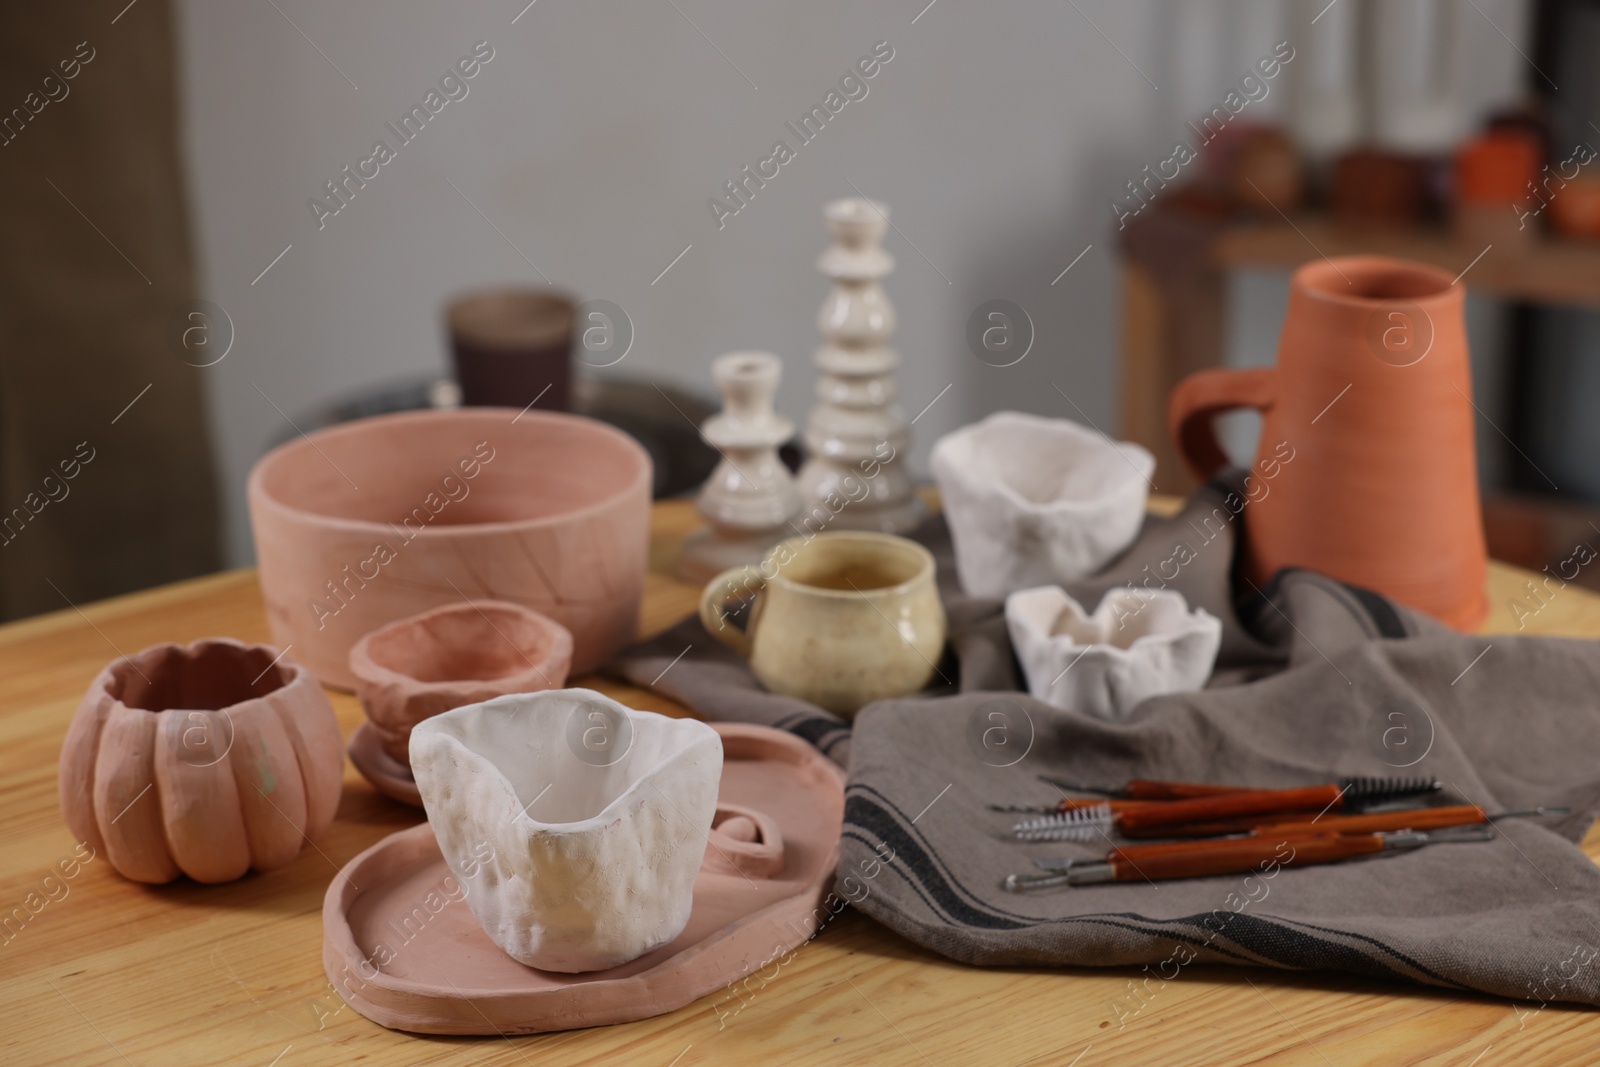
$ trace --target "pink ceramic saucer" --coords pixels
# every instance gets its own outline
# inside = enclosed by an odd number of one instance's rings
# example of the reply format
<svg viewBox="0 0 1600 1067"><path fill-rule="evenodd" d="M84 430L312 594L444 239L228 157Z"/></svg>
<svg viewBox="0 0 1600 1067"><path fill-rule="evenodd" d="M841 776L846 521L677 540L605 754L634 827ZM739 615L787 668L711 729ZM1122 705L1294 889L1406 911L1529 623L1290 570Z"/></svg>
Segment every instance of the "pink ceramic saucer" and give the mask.
<svg viewBox="0 0 1600 1067"><path fill-rule="evenodd" d="M363 722L355 731L348 745L348 754L353 765L377 790L391 798L419 809L423 807L419 791L409 765L396 760L384 749L380 735L370 722Z"/></svg>
<svg viewBox="0 0 1600 1067"><path fill-rule="evenodd" d="M489 939L465 902L463 886L450 874L428 823L395 833L353 858L331 883L324 900L324 967L334 987L358 1012L386 1027L420 1033L512 1035L612 1024L665 1014L724 987L809 939L829 910L823 905L837 862L843 810L843 773L803 741L780 730L741 724L716 724L725 749L716 820L696 883L689 925L674 942L611 970L577 974L542 972L514 961Z"/></svg>

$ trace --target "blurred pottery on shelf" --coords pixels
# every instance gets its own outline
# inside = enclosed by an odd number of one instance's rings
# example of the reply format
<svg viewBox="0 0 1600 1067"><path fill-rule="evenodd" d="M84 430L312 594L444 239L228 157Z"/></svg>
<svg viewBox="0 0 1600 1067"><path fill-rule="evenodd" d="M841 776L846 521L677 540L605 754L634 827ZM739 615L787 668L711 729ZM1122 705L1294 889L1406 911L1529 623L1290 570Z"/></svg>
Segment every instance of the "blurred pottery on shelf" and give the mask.
<svg viewBox="0 0 1600 1067"><path fill-rule="evenodd" d="M1404 228L1418 225L1427 207L1427 166L1421 159L1374 149L1358 149L1341 156L1335 163L1330 201L1331 213L1340 224L1357 228Z"/></svg>
<svg viewBox="0 0 1600 1067"><path fill-rule="evenodd" d="M1300 207L1304 192L1303 166L1298 150L1289 138L1276 129L1255 130L1240 146L1231 169L1231 188L1233 197L1243 208L1259 215L1276 218L1277 212L1292 213Z"/></svg>
<svg viewBox="0 0 1600 1067"><path fill-rule="evenodd" d="M127 879L160 885L185 875L201 883L219 883L241 878L248 870L269 871L289 863L327 828L339 806L344 752L331 702L310 672L273 648L216 637L184 646L163 643L111 663L96 677L75 714L63 744L59 770L59 799L67 826Z"/></svg>
<svg viewBox="0 0 1600 1067"><path fill-rule="evenodd" d="M632 437L592 419L550 412L477 408L388 415L335 426L282 445L262 458L251 473L248 493L262 589L273 634L328 684L351 689L356 680L347 663L349 650L363 636L399 618L472 598L520 603L564 625L573 634L572 673L583 674L606 662L635 635L647 561L651 476L651 459Z"/></svg>
<svg viewBox="0 0 1600 1067"><path fill-rule="evenodd" d="M1221 621L1200 608L1190 612L1182 595L1168 590L1134 590L1118 587L1106 592L1092 616L1060 587L1047 586L1015 592L1006 598L1005 615L1011 642L1026 675L1030 694L1047 704L1113 721L1123 719L1145 698L1165 693L1195 691L1205 687L1221 642Z"/></svg>
<svg viewBox="0 0 1600 1067"><path fill-rule="evenodd" d="M1529 130L1506 127L1492 129L1469 140L1456 152L1453 226L1460 240L1476 245L1498 243L1502 246L1529 240L1538 233L1537 221L1520 219L1519 206L1538 208L1542 202L1534 198L1542 164L1542 142Z"/></svg>
<svg viewBox="0 0 1600 1067"><path fill-rule="evenodd" d="M763 563L731 569L711 581L702 592L699 617L708 633L748 659L751 670L768 690L805 699L848 718L870 701L909 694L925 687L936 672L946 636L946 618L935 586L933 557L924 546L894 535L868 532L828 531L779 543ZM752 601L742 630L729 619L734 603Z"/></svg>
<svg viewBox="0 0 1600 1067"><path fill-rule="evenodd" d="M1301 205L1304 193L1303 165L1300 154L1293 141L1278 128L1262 124L1234 123L1217 132L1205 145L1201 153L1203 183L1222 194L1238 208L1254 214L1279 219L1277 212L1294 213Z"/></svg>
<svg viewBox="0 0 1600 1067"><path fill-rule="evenodd" d="M521 605L503 601L477 600L447 605L400 620L362 637L349 653L349 669L356 679L356 692L385 752L395 761L407 762L410 731L417 723L448 710L503 695L559 688L565 684L573 648L572 636L562 625Z"/></svg>
<svg viewBox="0 0 1600 1067"><path fill-rule="evenodd" d="M1588 241L1600 240L1600 176L1581 174L1566 182L1548 201L1548 210L1553 227L1563 236Z"/></svg>
<svg viewBox="0 0 1600 1067"><path fill-rule="evenodd" d="M464 886L468 904L490 938L518 962L543 970L572 973L615 967L670 942L682 932L691 913L693 887L712 826L722 765L722 741L706 723L632 710L593 690L569 689L506 696L453 710L419 723L411 734L410 761L431 825L450 870Z"/></svg>
<svg viewBox="0 0 1600 1067"><path fill-rule="evenodd" d="M1256 408L1264 417L1255 479L1264 492L1246 486L1248 521L1244 525L1246 574L1263 586L1283 567L1306 567L1393 598L1462 630L1474 628L1487 613L1487 563L1478 488L1472 391L1463 314L1464 289L1437 268L1385 257L1353 256L1316 261L1295 271L1275 368L1202 370L1181 381L1169 399L1168 427L1176 447L1201 482L1228 465L1211 423L1214 416L1237 408Z"/></svg>
<svg viewBox="0 0 1600 1067"><path fill-rule="evenodd" d="M1002 596L1019 589L1074 580L1099 570L1132 543L1142 524L1155 459L1140 445L1114 441L1068 420L1003 411L944 436L935 443L931 457L955 551L961 587L971 596Z"/></svg>

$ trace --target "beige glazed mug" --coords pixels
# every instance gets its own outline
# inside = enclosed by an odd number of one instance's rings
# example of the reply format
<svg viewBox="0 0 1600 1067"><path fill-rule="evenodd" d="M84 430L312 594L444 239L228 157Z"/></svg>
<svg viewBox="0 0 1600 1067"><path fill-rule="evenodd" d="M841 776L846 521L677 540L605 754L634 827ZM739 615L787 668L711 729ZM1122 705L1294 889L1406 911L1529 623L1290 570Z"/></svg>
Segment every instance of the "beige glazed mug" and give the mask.
<svg viewBox="0 0 1600 1067"><path fill-rule="evenodd" d="M805 699L847 717L874 700L904 695L922 689L935 673L946 635L946 619L934 584L934 558L925 548L904 538L871 532L827 532L780 542L761 564L734 568L720 574L704 588L699 607L702 623L712 635L748 659L753 671L768 690ZM730 623L727 613L735 602L753 596L754 601L744 630Z"/></svg>

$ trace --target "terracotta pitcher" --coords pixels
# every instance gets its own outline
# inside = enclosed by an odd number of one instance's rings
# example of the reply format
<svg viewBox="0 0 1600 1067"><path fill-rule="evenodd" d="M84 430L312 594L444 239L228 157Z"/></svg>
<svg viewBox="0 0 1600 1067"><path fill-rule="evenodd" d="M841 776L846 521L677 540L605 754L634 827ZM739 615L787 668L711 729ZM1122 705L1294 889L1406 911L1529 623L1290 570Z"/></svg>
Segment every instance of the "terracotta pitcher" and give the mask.
<svg viewBox="0 0 1600 1067"><path fill-rule="evenodd" d="M1213 417L1232 408L1255 408L1264 415L1258 458L1243 495L1228 506L1246 517L1246 573L1259 586L1283 567L1305 567L1388 596L1461 629L1474 628L1487 614L1485 542L1480 512L1468 354L1463 317L1464 289L1439 269L1386 257L1356 256L1319 260L1295 271L1275 368L1201 370L1182 381L1170 397L1167 428L1194 475L1206 480L1228 463L1212 428Z"/></svg>

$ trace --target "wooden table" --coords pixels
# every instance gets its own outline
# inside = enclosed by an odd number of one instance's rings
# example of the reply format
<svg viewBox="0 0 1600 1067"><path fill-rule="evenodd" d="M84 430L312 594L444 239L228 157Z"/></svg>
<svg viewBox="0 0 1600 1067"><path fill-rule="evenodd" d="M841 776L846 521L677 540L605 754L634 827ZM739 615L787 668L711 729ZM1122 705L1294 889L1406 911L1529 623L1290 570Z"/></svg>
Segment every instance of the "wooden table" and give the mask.
<svg viewBox="0 0 1600 1067"><path fill-rule="evenodd" d="M224 886L144 886L120 879L101 858L89 863L0 948L0 1063L8 1065L196 1065L457 1064L824 1065L864 1063L922 1065L1297 1064L1470 1065L1594 1063L1600 1056L1600 1013L1552 1006L1534 1014L1507 1002L1323 974L1196 966L1187 969L1122 1030L1110 1005L1137 972L1126 970L977 969L942 960L848 909L742 1004L729 991L657 1019L613 1027L510 1039L420 1037L385 1030L346 1007L329 986L320 962L322 898L336 868L385 835L418 822L419 813L381 797L347 765L343 800L334 826L290 866ZM0 627L0 910L20 906L75 844L57 813L55 764L68 720L90 679L109 658L156 643L228 634L249 641L269 641L255 574L239 570ZM697 520L686 502L658 505L643 629L656 632L692 611L696 590L667 577L677 544ZM1600 635L1600 597L1569 587L1529 621L1527 632ZM1525 575L1497 563L1491 571L1492 631L1511 629L1505 601L1519 592ZM637 689L594 682L634 706L683 713ZM334 695L346 737L362 719L353 697ZM1585 842L1590 856L1600 855L1600 831Z"/></svg>

